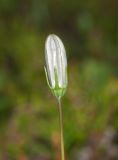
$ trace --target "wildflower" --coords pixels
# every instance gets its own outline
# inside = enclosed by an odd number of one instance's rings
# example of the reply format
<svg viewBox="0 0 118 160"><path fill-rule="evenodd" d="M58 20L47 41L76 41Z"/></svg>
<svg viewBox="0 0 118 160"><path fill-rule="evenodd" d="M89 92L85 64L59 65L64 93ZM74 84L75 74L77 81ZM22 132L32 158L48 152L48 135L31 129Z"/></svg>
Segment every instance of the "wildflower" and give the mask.
<svg viewBox="0 0 118 160"><path fill-rule="evenodd" d="M57 36L53 34L52 34L50 35L49 35L46 41L45 46L45 54L46 64L45 71L48 84L51 89L56 97L59 99L64 95L67 85L67 63L66 52L63 44L60 38Z"/></svg>

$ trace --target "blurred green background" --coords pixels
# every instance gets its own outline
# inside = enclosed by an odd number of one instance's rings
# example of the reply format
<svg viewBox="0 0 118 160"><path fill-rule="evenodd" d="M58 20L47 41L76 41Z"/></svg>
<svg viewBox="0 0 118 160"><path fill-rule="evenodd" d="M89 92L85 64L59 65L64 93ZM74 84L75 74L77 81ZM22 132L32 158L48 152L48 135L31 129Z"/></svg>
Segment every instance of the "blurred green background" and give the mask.
<svg viewBox="0 0 118 160"><path fill-rule="evenodd" d="M68 60L68 88L63 100L64 130L65 146L66 158L69 160L118 160L118 73L118 1L112 0L97 0L83 1L57 0L0 0L0 160L60 160L59 155L59 130L57 102L55 98L51 93L47 85L44 70L44 48L46 36L51 33L57 34L62 40L66 48Z"/></svg>

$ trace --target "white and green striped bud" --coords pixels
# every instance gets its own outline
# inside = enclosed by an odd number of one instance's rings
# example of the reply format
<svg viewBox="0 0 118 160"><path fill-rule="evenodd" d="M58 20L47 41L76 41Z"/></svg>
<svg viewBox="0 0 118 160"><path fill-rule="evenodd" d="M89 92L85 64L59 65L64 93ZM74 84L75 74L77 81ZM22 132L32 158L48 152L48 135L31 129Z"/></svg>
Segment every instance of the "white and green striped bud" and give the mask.
<svg viewBox="0 0 118 160"><path fill-rule="evenodd" d="M56 97L59 98L60 98L64 95L67 85L67 63L66 52L63 44L59 37L53 34L52 34L48 36L45 45L45 56L46 64L45 71L48 84L51 89Z"/></svg>

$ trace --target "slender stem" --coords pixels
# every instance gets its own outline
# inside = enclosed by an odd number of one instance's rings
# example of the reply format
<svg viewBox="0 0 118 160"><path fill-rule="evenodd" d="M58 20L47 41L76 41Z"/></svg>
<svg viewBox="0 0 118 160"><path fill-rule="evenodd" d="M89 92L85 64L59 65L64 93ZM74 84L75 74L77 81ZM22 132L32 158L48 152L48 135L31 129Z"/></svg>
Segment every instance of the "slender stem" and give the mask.
<svg viewBox="0 0 118 160"><path fill-rule="evenodd" d="M64 151L64 142L63 129L63 122L62 109L61 102L61 98L59 98L58 101L59 105L58 110L59 108L59 118L60 128L60 132L61 146L61 160L65 160Z"/></svg>

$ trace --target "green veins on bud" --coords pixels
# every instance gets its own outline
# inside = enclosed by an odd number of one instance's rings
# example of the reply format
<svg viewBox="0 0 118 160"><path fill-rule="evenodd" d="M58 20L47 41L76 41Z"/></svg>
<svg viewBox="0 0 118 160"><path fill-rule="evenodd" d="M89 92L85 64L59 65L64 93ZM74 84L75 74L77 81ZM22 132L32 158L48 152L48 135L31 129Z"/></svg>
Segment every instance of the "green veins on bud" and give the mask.
<svg viewBox="0 0 118 160"><path fill-rule="evenodd" d="M53 34L52 34L47 37L45 45L45 55L46 65L45 69L46 77L49 87L50 87L54 94L57 98L61 98L64 94L67 86L67 63L66 52L63 44L60 38L57 36Z"/></svg>

